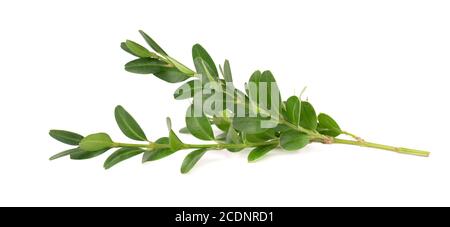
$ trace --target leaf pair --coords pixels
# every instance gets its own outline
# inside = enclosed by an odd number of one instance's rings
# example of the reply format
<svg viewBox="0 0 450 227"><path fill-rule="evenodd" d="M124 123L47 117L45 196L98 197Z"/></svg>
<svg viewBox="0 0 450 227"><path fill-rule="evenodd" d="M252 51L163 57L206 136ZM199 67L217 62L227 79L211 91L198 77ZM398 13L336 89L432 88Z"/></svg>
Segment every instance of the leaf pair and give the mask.
<svg viewBox="0 0 450 227"><path fill-rule="evenodd" d="M50 130L49 134L53 138L63 143L70 145L78 146L78 147L63 151L52 156L49 160L53 160L67 156L70 156L71 159L77 160L88 159L99 155L105 152L110 149L112 142L109 137L105 133L96 134L85 137L73 132L62 130Z"/></svg>
<svg viewBox="0 0 450 227"><path fill-rule="evenodd" d="M121 48L127 52L139 58L130 62L125 65L125 70L133 73L142 74L152 74L161 79L167 82L172 83L176 83L181 82L191 77L195 73L185 66L169 56L167 54L152 38L142 31L139 31L147 43L156 53L150 51L136 42L129 40L121 44Z"/></svg>
<svg viewBox="0 0 450 227"><path fill-rule="evenodd" d="M116 107L114 112L116 121L120 129L124 135L131 139L139 141L147 141L147 138L144 132L137 122L121 105ZM96 152L103 152L115 146L115 145L110 136L104 133L98 133L87 136L80 144L80 148L85 151ZM107 159L104 164L104 168L108 169L117 164L123 161L140 154L144 152L144 150L140 148L130 147L122 147L116 151L111 154Z"/></svg>
<svg viewBox="0 0 450 227"><path fill-rule="evenodd" d="M261 73L260 71L255 71L250 78L247 86L249 98L252 103L250 110L256 113L261 114L269 114L273 118L277 118L280 112L281 104L281 97L279 88L273 75L270 71L265 71Z"/></svg>
<svg viewBox="0 0 450 227"><path fill-rule="evenodd" d="M302 101L296 96L290 96L285 103L285 118L292 124L296 126L300 126L306 129L312 130L316 130L317 126L317 118L316 113L313 107L310 103L306 101Z"/></svg>
<svg viewBox="0 0 450 227"><path fill-rule="evenodd" d="M176 83L181 82L187 80L190 76L182 72L178 69L160 60L151 58L140 58L127 63L125 66L125 70L129 72L140 74L152 74L161 79L167 82L172 83Z"/></svg>
<svg viewBox="0 0 450 227"><path fill-rule="evenodd" d="M233 120L233 127L242 132L253 134L261 133L278 125L281 106L281 97L279 89L273 74L269 71L259 72L261 71L255 71L250 78L247 86L248 102L248 111L245 116L236 116Z"/></svg>
<svg viewBox="0 0 450 227"><path fill-rule="evenodd" d="M77 146L84 140L84 137L76 133L68 131L62 130L50 130L49 135L56 140L61 142L65 144ZM100 152L95 152L95 153L83 151L80 147L76 147L76 148L69 149L56 154L49 158L51 159L49 160L53 160L67 156L70 156L72 160L73 159L84 159L89 156L99 155Z"/></svg>

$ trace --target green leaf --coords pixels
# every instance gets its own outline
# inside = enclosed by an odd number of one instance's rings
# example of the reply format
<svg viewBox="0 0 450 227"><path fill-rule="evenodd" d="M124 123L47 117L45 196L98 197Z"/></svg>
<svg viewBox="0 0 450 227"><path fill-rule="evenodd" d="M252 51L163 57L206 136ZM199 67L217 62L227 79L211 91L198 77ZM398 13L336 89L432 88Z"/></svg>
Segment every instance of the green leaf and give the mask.
<svg viewBox="0 0 450 227"><path fill-rule="evenodd" d="M70 155L73 153L81 151L81 149L77 147L77 148L67 150L54 155L52 157L51 156L49 160L53 160L63 157Z"/></svg>
<svg viewBox="0 0 450 227"><path fill-rule="evenodd" d="M248 157L248 161L251 162L261 158L262 157L272 150L276 148L279 145L277 144L272 144L274 145L269 145L257 147L252 150L249 154Z"/></svg>
<svg viewBox="0 0 450 227"><path fill-rule="evenodd" d="M178 70L187 75L193 75L196 73L190 69L186 66L179 62L175 59L169 56L166 56L167 60L169 60Z"/></svg>
<svg viewBox="0 0 450 227"><path fill-rule="evenodd" d="M179 132L179 133L184 134L191 134L188 128L186 127L184 127L180 129Z"/></svg>
<svg viewBox="0 0 450 227"><path fill-rule="evenodd" d="M120 105L115 108L115 118L118 125L122 132L129 138L134 140L143 141L148 141L144 132L133 117L121 106Z"/></svg>
<svg viewBox="0 0 450 227"><path fill-rule="evenodd" d="M309 102L303 101L301 103L301 109L300 126L307 129L314 130L317 128L317 116L315 111L313 107Z"/></svg>
<svg viewBox="0 0 450 227"><path fill-rule="evenodd" d="M317 129L321 134L330 136L334 137L339 136L342 132L339 126L335 120L328 115L323 113L318 114L318 118L319 124Z"/></svg>
<svg viewBox="0 0 450 227"><path fill-rule="evenodd" d="M202 85L200 80L192 80L185 83L178 88L176 90L174 93L174 98L177 100L182 100L192 98L197 92L201 92L202 90Z"/></svg>
<svg viewBox="0 0 450 227"><path fill-rule="evenodd" d="M227 133L225 141L229 144L242 144L242 139L240 135L238 133L234 128L230 127ZM228 148L227 150L231 151L232 152L237 152L243 150L243 148Z"/></svg>
<svg viewBox="0 0 450 227"><path fill-rule="evenodd" d="M228 60L225 60L224 65L223 75L224 79L227 82L231 82L229 83L233 82L231 70L230 65Z"/></svg>
<svg viewBox="0 0 450 227"><path fill-rule="evenodd" d="M194 62L199 58L202 59L211 71L210 72L214 78L218 78L218 72L215 64L213 60L206 50L199 44L195 44L192 49L192 55ZM196 71L199 73L201 72Z"/></svg>
<svg viewBox="0 0 450 227"><path fill-rule="evenodd" d="M267 128L263 128L262 125L262 121L260 118L254 117L234 117L232 123L234 128L239 131L247 133L254 134L261 133L269 129Z"/></svg>
<svg viewBox="0 0 450 227"><path fill-rule="evenodd" d="M150 58L141 58L128 62L125 66L125 70L129 72L140 74L153 74L161 72L170 69L170 65L162 61L156 59Z"/></svg>
<svg viewBox="0 0 450 227"><path fill-rule="evenodd" d="M89 135L83 139L81 141L79 145L82 150L87 152L100 151L106 149L112 148L113 144L113 142L109 135L105 133L95 133L97 134L93 134Z"/></svg>
<svg viewBox="0 0 450 227"><path fill-rule="evenodd" d="M222 133L218 135L217 135L215 139L217 141L224 141L225 142L226 141L227 133Z"/></svg>
<svg viewBox="0 0 450 227"><path fill-rule="evenodd" d="M214 136L212 128L210 123L208 119L203 113L198 113L202 115L200 116L195 116L194 109L194 105L191 105L187 110L185 119L187 128L188 128L192 135L193 135L199 139L204 140L214 140Z"/></svg>
<svg viewBox="0 0 450 227"><path fill-rule="evenodd" d="M140 148L131 148L123 147L111 154L107 159L104 164L104 168L107 169L108 169L117 164L123 161L140 154L144 152L144 150Z"/></svg>
<svg viewBox="0 0 450 227"><path fill-rule="evenodd" d="M182 82L190 78L190 77L185 74L177 69L175 68L163 68L161 71L157 72L154 73L154 75L160 79L165 81L169 83L177 83Z"/></svg>
<svg viewBox="0 0 450 227"><path fill-rule="evenodd" d="M141 58L128 62L125 66L125 70L132 73L143 74L153 74L160 79L170 83L177 83L183 81L191 77L186 75L177 69L173 67L162 61L156 59L150 58Z"/></svg>
<svg viewBox="0 0 450 227"><path fill-rule="evenodd" d="M214 116L213 118L213 122L219 129L223 131L227 131L229 128L231 124L230 119L227 117L220 117Z"/></svg>
<svg viewBox="0 0 450 227"><path fill-rule="evenodd" d="M149 51L145 48L139 44L133 41L129 40L128 39L125 43L126 46L129 51L135 55L141 58L154 58L156 57L155 54Z"/></svg>
<svg viewBox="0 0 450 227"><path fill-rule="evenodd" d="M178 137L173 130L170 130L169 135L169 143L170 147L173 151L177 151L183 148L184 144L183 143Z"/></svg>
<svg viewBox="0 0 450 227"><path fill-rule="evenodd" d="M249 79L248 90L250 101L256 104L257 108L258 108L257 113L261 113L270 114L274 118L278 118L279 114L280 114L282 105L280 92L277 84L275 79L273 75L270 71L265 71L262 73L259 71L255 71ZM277 100L272 100L274 94L278 96Z"/></svg>
<svg viewBox="0 0 450 227"><path fill-rule="evenodd" d="M173 130L172 129L172 122L170 117L166 117L166 125L169 131Z"/></svg>
<svg viewBox="0 0 450 227"><path fill-rule="evenodd" d="M273 129L277 132L281 132L279 133L287 131L292 130L292 128L284 124L279 124L278 126Z"/></svg>
<svg viewBox="0 0 450 227"><path fill-rule="evenodd" d="M292 96L287 100L286 105L286 114L289 122L297 126L299 126L301 117L301 106L300 99L296 96Z"/></svg>
<svg viewBox="0 0 450 227"><path fill-rule="evenodd" d="M144 32L141 30L139 30L139 32L143 37L147 43L153 50L162 55L167 56L167 54L153 39Z"/></svg>
<svg viewBox="0 0 450 227"><path fill-rule="evenodd" d="M246 141L253 143L265 142L266 141L277 138L276 137L276 133L275 129L269 129L261 133L253 134L246 133L245 135Z"/></svg>
<svg viewBox="0 0 450 227"><path fill-rule="evenodd" d="M283 149L290 151L297 150L302 148L309 144L309 139L308 135L305 134L300 132L291 130L292 131L288 131L281 133L280 140L280 144Z"/></svg>
<svg viewBox="0 0 450 227"><path fill-rule="evenodd" d="M139 56L132 52L127 46L125 42L122 42L120 46L124 51L128 52L128 53L137 57L139 57Z"/></svg>
<svg viewBox="0 0 450 227"><path fill-rule="evenodd" d="M68 131L62 130L50 130L49 135L56 140L69 145L78 145L80 142L84 137L76 133Z"/></svg>
<svg viewBox="0 0 450 227"><path fill-rule="evenodd" d="M248 83L246 85L246 90L250 100L255 103L258 103L259 85L262 73L260 73L262 72L258 70L254 72L253 73L250 78ZM252 85L254 86L251 86Z"/></svg>
<svg viewBox="0 0 450 227"><path fill-rule="evenodd" d="M111 148L108 148L104 149L96 151L85 151L80 149L79 151L71 153L70 156L71 159L74 160L83 160L93 158L98 156L104 153L110 149Z"/></svg>
<svg viewBox="0 0 450 227"><path fill-rule="evenodd" d="M207 151L206 149L200 149L198 150L192 151L191 153L187 155L183 161L181 168L181 173L183 173L184 174L189 172L200 159Z"/></svg>
<svg viewBox="0 0 450 227"><path fill-rule="evenodd" d="M173 150L169 147L165 148L161 148L145 151L145 152L142 158L142 162L153 161L161 159L170 155L176 152L177 151ZM167 137L163 137L155 141L156 144L169 145L169 138Z"/></svg>
<svg viewBox="0 0 450 227"><path fill-rule="evenodd" d="M218 74L214 74L212 69L206 63L202 58L196 58L194 61L195 66L197 73L201 75L201 80L203 84L205 84L209 82L213 82L218 80L219 79L217 75Z"/></svg>

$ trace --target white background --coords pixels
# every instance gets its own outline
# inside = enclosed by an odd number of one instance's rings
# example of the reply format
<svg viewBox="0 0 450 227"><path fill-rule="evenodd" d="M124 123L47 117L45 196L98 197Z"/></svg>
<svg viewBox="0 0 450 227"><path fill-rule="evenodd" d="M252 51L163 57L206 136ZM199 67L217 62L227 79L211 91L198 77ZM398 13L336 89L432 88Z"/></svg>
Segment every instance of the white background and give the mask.
<svg viewBox="0 0 450 227"><path fill-rule="evenodd" d="M0 101L0 206L435 206L450 206L450 171L448 90L450 71L450 2L442 1L227 1L84 1L17 0L0 2ZM189 102L172 100L172 93L178 85L168 84L152 76L130 74L123 70L123 64L133 59L119 48L120 42L130 38L144 44L138 32L142 28L155 39L173 56L191 66L191 45L201 43L219 64L229 58L237 85L242 85L255 69L273 70L285 97L298 93L307 84L308 89L306 94L318 111L330 113L346 130L354 132L371 141L430 150L433 155L428 159L357 147L314 144L301 151L290 153L276 151L257 163L248 164L246 160L247 151L237 154L224 151L207 153L189 175L181 175L178 170L186 152L181 152L160 161L141 165L139 156L106 171L101 168L106 155L88 161L73 161L66 159L49 162L48 157L68 147L49 138L48 130L52 128L72 130L84 134L107 131L117 140L127 141L115 124L113 110L116 104L124 105L141 124L151 139L166 135L165 116L172 117L175 127L180 128L184 123L183 115ZM194 141L183 135L185 141Z"/></svg>

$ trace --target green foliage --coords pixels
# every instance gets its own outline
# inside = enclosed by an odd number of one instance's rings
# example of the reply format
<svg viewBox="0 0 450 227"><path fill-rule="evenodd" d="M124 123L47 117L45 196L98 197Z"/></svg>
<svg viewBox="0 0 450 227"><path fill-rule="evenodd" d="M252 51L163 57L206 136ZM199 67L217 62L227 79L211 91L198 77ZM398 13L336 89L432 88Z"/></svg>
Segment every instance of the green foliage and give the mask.
<svg viewBox="0 0 450 227"><path fill-rule="evenodd" d="M140 154L144 152L144 150L140 148L137 148L123 147L111 154L107 159L104 164L104 168L107 169L108 169L117 164L123 161Z"/></svg>
<svg viewBox="0 0 450 227"><path fill-rule="evenodd" d="M142 159L142 162L153 161L161 159L166 157L176 152L170 148L169 142L169 138L167 137L162 137L155 141L155 144L161 146L158 148L156 148L146 151L145 152Z"/></svg>
<svg viewBox="0 0 450 227"><path fill-rule="evenodd" d="M382 149L400 153L427 157L430 153L426 151L390 146L366 142L353 134L343 131L333 118L323 112L317 116L313 105L307 101L302 101L300 97L292 96L282 101L279 88L271 71L255 71L247 82L244 93L234 85L230 64L227 59L220 69L220 75L214 62L209 53L198 43L191 48L195 71L172 57L146 33L139 31L151 51L135 41L127 40L119 45L123 50L137 58L125 64L125 71L138 74L151 74L169 83L178 83L189 79L174 92L174 98L178 100L190 99L199 96L199 100L192 100L185 117L186 126L179 133L189 134L201 140L210 141L203 144L183 143L173 130L171 120L167 117L168 137L160 138L153 142L149 140L137 121L121 105L115 108L114 113L117 124L124 135L132 140L141 141L137 143L114 142L108 134L104 133L91 134L85 137L79 134L63 130L50 130L49 135L53 138L72 147L49 158L53 160L67 156L75 160L82 160L96 157L112 149L117 149L104 161L104 168L108 169L135 156L142 154L142 162L159 160L182 150L193 150L185 158L181 167L181 173L188 173L208 150L227 150L234 152L252 148L248 156L249 163L259 159L278 147L288 151L300 150L312 142L327 144L337 143ZM202 112L197 115L192 112L195 105L200 105L196 101L207 102L217 96L219 104L224 104L225 109L207 111L202 108ZM211 84L220 89L211 94L205 93L204 87ZM335 138L341 135L351 136L354 140ZM213 125L221 131L218 135L214 134ZM152 107L157 111L164 107Z"/></svg>
<svg viewBox="0 0 450 227"><path fill-rule="evenodd" d="M248 157L248 161L250 162L255 161L261 158L269 152L276 148L279 145L275 144L268 144L270 145L260 146L255 148L249 153Z"/></svg>
<svg viewBox="0 0 450 227"><path fill-rule="evenodd" d="M214 140L214 136L212 128L210 122L203 112L202 111L201 116L195 116L194 109L194 105L191 105L187 110L185 119L187 128L191 134L199 139L204 140Z"/></svg>
<svg viewBox="0 0 450 227"><path fill-rule="evenodd" d="M119 106L116 107L115 112L115 118L118 125L121 130L128 138L139 141L147 141L146 135L145 134L139 125L136 121L123 107L119 105Z"/></svg>
<svg viewBox="0 0 450 227"><path fill-rule="evenodd" d="M49 135L56 140L69 145L78 145L84 137L76 133L70 132L71 131L59 130L50 130Z"/></svg>
<svg viewBox="0 0 450 227"><path fill-rule="evenodd" d="M301 104L300 99L296 96L290 96L286 102L286 113L287 119L288 121L296 126L298 126L300 125L301 113Z"/></svg>
<svg viewBox="0 0 450 227"><path fill-rule="evenodd" d="M194 151L193 151L185 157L181 167L181 173L186 174L184 173L188 173L201 158L207 151L207 149L199 149Z"/></svg>
<svg viewBox="0 0 450 227"><path fill-rule="evenodd" d="M199 44L195 44L192 48L192 57L195 63L196 61L197 63L198 59L201 59L204 64L207 69L208 67L209 72L211 75L211 77L218 78L218 72L215 64L213 60L207 51ZM199 72L198 69L197 72Z"/></svg>
<svg viewBox="0 0 450 227"><path fill-rule="evenodd" d="M83 139L81 141L79 145L81 149L81 150L89 152L94 152L106 149L108 149L112 148L114 144L111 138L108 134L104 133L95 133L97 134L92 134L87 136Z"/></svg>
<svg viewBox="0 0 450 227"><path fill-rule="evenodd" d="M302 101L301 104L301 105L300 126L306 129L313 130L315 130L317 127L317 118L316 113L313 107L310 103L306 101Z"/></svg>
<svg viewBox="0 0 450 227"><path fill-rule="evenodd" d="M328 115L323 113L322 113L318 115L318 118L319 124L317 129L319 133L330 136L335 137L339 136L342 132L339 126L335 120Z"/></svg>
<svg viewBox="0 0 450 227"><path fill-rule="evenodd" d="M284 149L288 151L297 150L302 148L306 146L310 141L308 135L297 131L292 130L285 132L281 133L280 140L280 146Z"/></svg>

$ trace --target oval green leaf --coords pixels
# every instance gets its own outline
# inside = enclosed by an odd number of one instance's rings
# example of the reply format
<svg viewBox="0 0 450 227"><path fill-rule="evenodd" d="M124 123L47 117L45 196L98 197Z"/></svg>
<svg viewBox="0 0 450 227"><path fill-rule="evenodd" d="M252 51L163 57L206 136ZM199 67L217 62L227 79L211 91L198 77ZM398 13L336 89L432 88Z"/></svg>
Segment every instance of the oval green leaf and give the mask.
<svg viewBox="0 0 450 227"><path fill-rule="evenodd" d="M206 149L200 149L198 150L192 151L191 153L187 155L183 161L181 168L181 173L183 173L184 174L189 172L201 158L207 151Z"/></svg>
<svg viewBox="0 0 450 227"><path fill-rule="evenodd" d="M277 144L271 144L273 145L269 145L257 147L252 150L249 154L248 156L248 160L249 162L256 161L256 160L261 158L269 152L274 149L279 145Z"/></svg>
<svg viewBox="0 0 450 227"><path fill-rule="evenodd" d="M191 134L188 128L186 127L184 127L180 129L179 132L179 133L184 134Z"/></svg>
<svg viewBox="0 0 450 227"><path fill-rule="evenodd" d="M130 40L127 40L125 43L126 46L129 51L135 55L141 58L152 58L156 57L155 54L146 49L146 48L135 42Z"/></svg>
<svg viewBox="0 0 450 227"><path fill-rule="evenodd" d="M118 125L120 129L128 138L139 141L147 141L146 135L142 129L136 121L123 107L119 105L115 109L115 118Z"/></svg>
<svg viewBox="0 0 450 227"><path fill-rule="evenodd" d="M286 115L288 119L287 120L292 124L299 126L301 117L301 104L300 99L296 96L292 96L287 100L286 105Z"/></svg>
<svg viewBox="0 0 450 227"><path fill-rule="evenodd" d="M108 169L117 164L123 161L140 154L144 152L144 150L140 148L130 148L124 147L116 151L109 156L104 163L104 168L107 169Z"/></svg>
<svg viewBox="0 0 450 227"><path fill-rule="evenodd" d="M246 141L253 143L258 143L263 142L277 138L276 137L276 130L274 129L269 129L261 133L253 134L246 133L245 135Z"/></svg>
<svg viewBox="0 0 450 227"><path fill-rule="evenodd" d="M85 151L80 149L79 151L71 153L70 156L71 159L74 160L83 160L93 158L98 156L104 153L110 149L111 148L108 148L104 149L96 151Z"/></svg>
<svg viewBox="0 0 450 227"><path fill-rule="evenodd" d="M321 134L330 136L334 137L338 136L342 133L341 129L335 120L328 115L323 113L318 114L318 118L319 124L317 129Z"/></svg>
<svg viewBox="0 0 450 227"><path fill-rule="evenodd" d="M87 136L83 139L81 141L79 145L81 149L82 150L88 152L100 151L102 150L111 148L113 146L113 142L109 135L105 133L95 133L97 134L92 134Z"/></svg>
<svg viewBox="0 0 450 227"><path fill-rule="evenodd" d="M205 84L209 82L217 81L219 79L216 73L215 75L209 65L206 64L205 60L204 60L201 58L196 58L194 61L195 66L197 73L202 77L200 77L203 84Z"/></svg>
<svg viewBox="0 0 450 227"><path fill-rule="evenodd" d="M301 109L300 126L307 129L314 130L317 128L317 116L315 111L313 107L310 103L306 101L302 101L301 104Z"/></svg>
<svg viewBox="0 0 450 227"><path fill-rule="evenodd" d="M260 118L254 117L234 117L232 123L234 128L239 131L247 133L254 134L261 133L267 130L267 128L262 128L262 121Z"/></svg>
<svg viewBox="0 0 450 227"><path fill-rule="evenodd" d="M141 58L128 62L125 66L125 70L132 73L143 74L153 74L162 72L171 68L168 64L159 60L151 58Z"/></svg>
<svg viewBox="0 0 450 227"><path fill-rule="evenodd" d="M218 73L217 68L213 60L206 50L199 44L195 44L192 49L192 55L194 62L199 58L202 59L211 71L210 70L211 75L215 78L218 78ZM201 72L196 71L199 73Z"/></svg>
<svg viewBox="0 0 450 227"><path fill-rule="evenodd" d="M287 131L282 133L280 137L280 144L283 149L290 151L297 150L302 148L309 144L309 139L308 135L305 134L297 131L294 131L290 130L292 131Z"/></svg>
<svg viewBox="0 0 450 227"><path fill-rule="evenodd" d="M195 105L191 105L187 110L185 119L187 128L189 129L190 133L199 139L204 140L214 140L214 136L212 128L210 123L207 117L202 113L202 116L195 116L194 110L193 107Z"/></svg>
<svg viewBox="0 0 450 227"><path fill-rule="evenodd" d="M49 135L56 140L69 145L78 145L80 142L84 137L76 133L68 131L62 130L50 130Z"/></svg>
<svg viewBox="0 0 450 227"><path fill-rule="evenodd" d="M179 62L175 59L169 56L166 56L166 59L175 66L178 70L187 75L191 75L191 76L195 74L196 73L189 68L183 64Z"/></svg>
<svg viewBox="0 0 450 227"><path fill-rule="evenodd" d="M120 46L123 50L130 54L134 56L139 57L139 56L132 52L127 46L125 42L122 42Z"/></svg>
<svg viewBox="0 0 450 227"><path fill-rule="evenodd" d="M147 43L153 50L162 55L167 56L167 54L154 40L143 31L141 30L139 30L139 32L143 37Z"/></svg>
<svg viewBox="0 0 450 227"><path fill-rule="evenodd" d="M73 154L73 153L81 151L81 149L77 147L77 148L67 150L54 155L53 156L49 158L49 160L53 160L63 157Z"/></svg>
<svg viewBox="0 0 450 227"><path fill-rule="evenodd" d="M228 117L220 116L221 117L214 116L213 118L213 122L217 127L218 128L222 131L224 131L224 132L228 130L231 124L231 122L229 118Z"/></svg>
<svg viewBox="0 0 450 227"><path fill-rule="evenodd" d="M178 83L186 80L190 78L189 76L175 68L171 67L172 68L163 68L158 72L153 73L156 77L169 83Z"/></svg>

